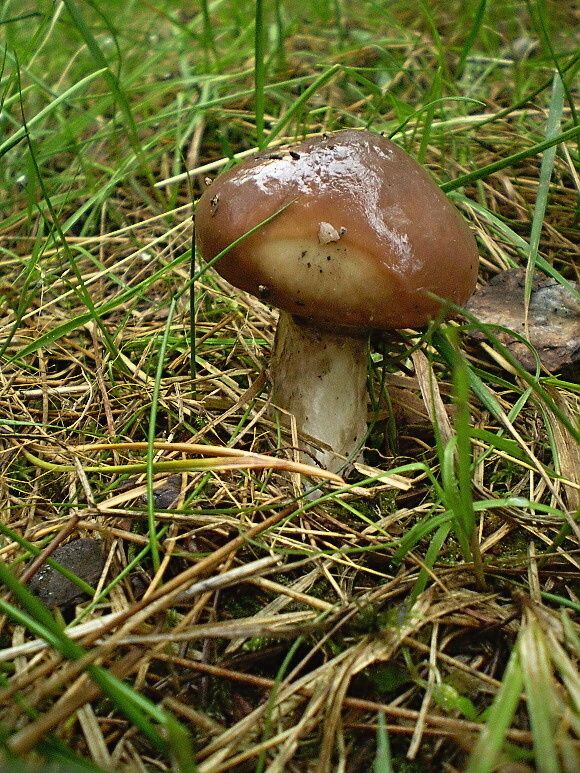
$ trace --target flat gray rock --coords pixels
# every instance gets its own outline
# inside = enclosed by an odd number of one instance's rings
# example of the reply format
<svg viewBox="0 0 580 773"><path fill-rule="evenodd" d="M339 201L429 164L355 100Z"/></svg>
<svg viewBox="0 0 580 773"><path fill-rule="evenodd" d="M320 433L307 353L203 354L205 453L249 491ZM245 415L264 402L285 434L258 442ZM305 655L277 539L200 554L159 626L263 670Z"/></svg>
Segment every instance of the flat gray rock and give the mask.
<svg viewBox="0 0 580 773"><path fill-rule="evenodd" d="M104 554L101 540L78 538L58 547L51 556L57 562L88 584L95 588L104 566ZM58 571L46 564L33 575L28 584L30 590L38 596L49 608L60 607L65 607L86 598L86 594L75 584L66 578Z"/></svg>

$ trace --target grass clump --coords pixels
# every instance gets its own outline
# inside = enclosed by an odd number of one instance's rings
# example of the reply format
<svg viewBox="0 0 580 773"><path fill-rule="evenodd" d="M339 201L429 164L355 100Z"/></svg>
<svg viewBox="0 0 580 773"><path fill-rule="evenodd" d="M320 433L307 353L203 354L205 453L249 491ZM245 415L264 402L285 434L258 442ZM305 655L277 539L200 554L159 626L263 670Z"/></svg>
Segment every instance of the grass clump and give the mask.
<svg viewBox="0 0 580 773"><path fill-rule="evenodd" d="M302 469L292 463L292 437L267 412L267 363L276 313L259 301L233 289L192 255L192 213L205 179L255 148L346 127L383 131L429 168L474 228L481 252L481 285L510 268L524 271L527 303L538 270L578 295L578 14L573 4L514 0L440 3L248 3L108 2L8 2L0 10L0 637L0 764L72 770L303 771L520 770L573 773L580 768L578 518L580 511L580 436L578 371L527 372L504 344L503 331L470 318L397 338L398 359L389 358L380 339L369 351L373 425L364 466L348 485L311 478L322 494L316 502L299 498ZM25 584L61 542L80 536L102 540L106 566L92 597L72 608L48 610ZM485 334L483 344L466 335L475 327Z"/></svg>

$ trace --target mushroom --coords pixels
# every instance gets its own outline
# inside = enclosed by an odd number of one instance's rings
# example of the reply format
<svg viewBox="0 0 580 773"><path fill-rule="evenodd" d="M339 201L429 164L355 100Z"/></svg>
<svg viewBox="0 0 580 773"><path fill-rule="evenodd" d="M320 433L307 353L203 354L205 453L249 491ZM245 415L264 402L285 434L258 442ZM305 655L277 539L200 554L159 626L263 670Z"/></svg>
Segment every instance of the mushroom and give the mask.
<svg viewBox="0 0 580 773"><path fill-rule="evenodd" d="M310 438L300 446L330 470L337 472L361 447L367 428L367 369L366 338L370 330L424 327L435 316L446 313L437 297L463 306L473 292L477 278L478 256L475 240L466 222L424 168L386 137L366 130L344 130L315 137L275 152L259 152L219 176L201 196L196 207L196 242L201 257L208 262L228 248L214 266L228 282L281 309L270 370L274 405L295 417L299 434Z"/></svg>

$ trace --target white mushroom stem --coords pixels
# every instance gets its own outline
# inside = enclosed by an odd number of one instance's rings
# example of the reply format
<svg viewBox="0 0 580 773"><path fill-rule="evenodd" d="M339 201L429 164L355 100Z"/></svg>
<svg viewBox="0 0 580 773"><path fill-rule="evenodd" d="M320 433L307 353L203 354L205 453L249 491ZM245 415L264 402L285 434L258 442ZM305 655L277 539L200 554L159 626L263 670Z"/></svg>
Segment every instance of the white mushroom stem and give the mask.
<svg viewBox="0 0 580 773"><path fill-rule="evenodd" d="M276 335L271 370L274 405L295 417L298 434L309 436L321 444L306 442L299 437L300 446L304 451L303 460L312 464L312 456L328 470L336 472L345 466L344 459L352 456L363 440L367 426L367 364L365 340L363 335L340 334L309 325L281 310ZM331 449L321 448L323 444Z"/></svg>

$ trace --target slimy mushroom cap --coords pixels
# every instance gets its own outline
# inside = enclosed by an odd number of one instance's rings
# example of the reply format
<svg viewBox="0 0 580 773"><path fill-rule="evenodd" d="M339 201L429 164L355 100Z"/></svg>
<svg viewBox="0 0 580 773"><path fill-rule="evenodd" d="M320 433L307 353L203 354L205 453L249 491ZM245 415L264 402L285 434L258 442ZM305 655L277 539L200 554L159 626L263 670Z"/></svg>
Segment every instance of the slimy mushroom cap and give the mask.
<svg viewBox="0 0 580 773"><path fill-rule="evenodd" d="M430 293L462 306L472 294L477 277L478 257L475 240L466 222L424 168L388 138L366 130L347 130L311 138L285 149L258 153L219 176L203 194L196 207L196 240L201 256L208 261L278 211L275 217L226 253L216 264L216 270L232 284L312 324L370 329L420 327L437 315L440 306Z"/></svg>

